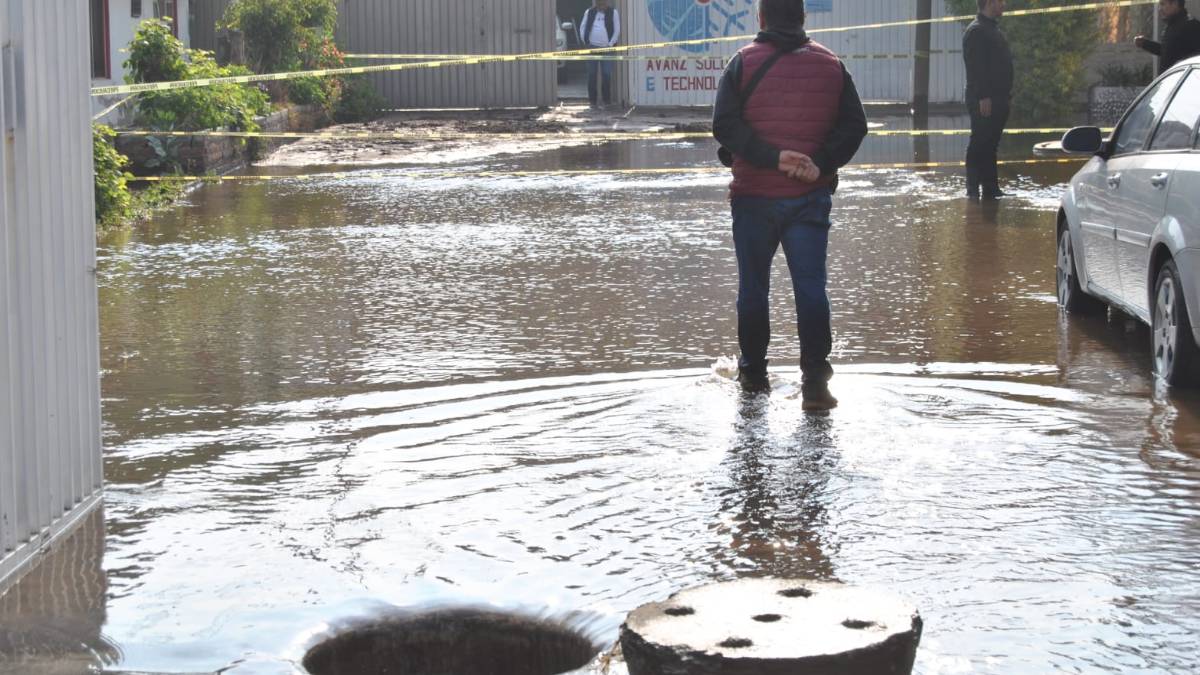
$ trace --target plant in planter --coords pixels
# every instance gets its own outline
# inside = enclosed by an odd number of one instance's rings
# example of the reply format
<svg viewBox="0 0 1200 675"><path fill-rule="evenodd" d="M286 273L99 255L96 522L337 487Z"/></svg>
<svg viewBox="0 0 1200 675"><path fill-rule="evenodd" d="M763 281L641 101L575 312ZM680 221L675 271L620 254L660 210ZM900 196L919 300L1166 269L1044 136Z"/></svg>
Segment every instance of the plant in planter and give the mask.
<svg viewBox="0 0 1200 675"><path fill-rule="evenodd" d="M334 33L337 21L337 4L335 0L234 0L225 11L221 24L223 28L241 33L244 40L247 61L257 73L271 73L345 67L345 57L335 44ZM377 116L382 104L365 78L322 77L318 78L301 78L270 84L272 98L277 101L289 100L294 103L320 105L338 121L362 120Z"/></svg>
<svg viewBox="0 0 1200 675"><path fill-rule="evenodd" d="M146 167L167 173L182 174L182 164L179 150L181 141L180 137L170 136L161 137L157 136L151 136L147 138L147 144L155 155L143 163Z"/></svg>
<svg viewBox="0 0 1200 675"><path fill-rule="evenodd" d="M270 112L269 100L263 91L251 85L224 84L165 91L146 92L138 98L138 116L141 123L153 129L175 129L191 131L226 127L246 131L258 130L252 118ZM170 25L161 20L148 20L143 22L130 45L130 56L125 64L130 72L126 79L132 83L194 79L249 74L248 70L240 66L220 67L209 52L186 49L180 41L172 35Z"/></svg>

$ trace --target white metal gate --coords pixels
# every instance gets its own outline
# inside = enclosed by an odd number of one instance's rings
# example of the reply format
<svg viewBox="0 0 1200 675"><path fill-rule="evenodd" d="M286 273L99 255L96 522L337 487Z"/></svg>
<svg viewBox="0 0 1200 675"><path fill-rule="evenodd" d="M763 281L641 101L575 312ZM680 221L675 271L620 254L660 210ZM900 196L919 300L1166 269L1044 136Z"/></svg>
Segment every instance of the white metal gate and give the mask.
<svg viewBox="0 0 1200 675"><path fill-rule="evenodd" d="M89 90L90 70L88 4L77 0L8 0L0 13L0 133L4 134L0 169L0 527L0 590L58 536L69 529L98 502L102 480L99 400L98 336Z"/></svg>

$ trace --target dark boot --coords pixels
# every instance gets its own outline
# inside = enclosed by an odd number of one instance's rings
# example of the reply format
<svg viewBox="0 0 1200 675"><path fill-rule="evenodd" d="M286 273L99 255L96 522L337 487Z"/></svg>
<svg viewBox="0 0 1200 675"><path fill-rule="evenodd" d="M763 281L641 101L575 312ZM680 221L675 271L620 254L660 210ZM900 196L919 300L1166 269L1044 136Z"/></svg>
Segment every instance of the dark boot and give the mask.
<svg viewBox="0 0 1200 675"><path fill-rule="evenodd" d="M980 200L980 187L979 172L977 168L968 166L966 171L967 195L968 199L973 200Z"/></svg>
<svg viewBox="0 0 1200 675"><path fill-rule="evenodd" d="M767 373L765 369L759 370L743 369L739 368L737 380L744 392L749 393L756 393L770 391L771 387Z"/></svg>
<svg viewBox="0 0 1200 675"><path fill-rule="evenodd" d="M802 410L806 412L825 412L837 407L838 401L830 392L827 382L815 382L802 384Z"/></svg>

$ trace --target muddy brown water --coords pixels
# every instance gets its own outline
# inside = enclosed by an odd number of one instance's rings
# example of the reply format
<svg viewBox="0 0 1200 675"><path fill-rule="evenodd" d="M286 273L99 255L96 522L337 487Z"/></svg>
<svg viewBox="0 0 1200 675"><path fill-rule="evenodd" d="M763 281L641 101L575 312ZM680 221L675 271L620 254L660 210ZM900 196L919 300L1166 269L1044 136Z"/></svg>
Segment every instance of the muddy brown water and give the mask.
<svg viewBox="0 0 1200 675"><path fill-rule="evenodd" d="M742 576L788 575L883 586L911 597L926 619L916 672L1184 672L1193 667L1200 620L1200 398L1156 391L1149 371L1147 330L1122 317L1063 320L1054 303L1054 208L1069 168L1018 167L1006 172L1016 196L995 208L965 203L952 173L847 170L835 206L830 261L839 408L829 417L805 417L799 410L794 327L782 257L775 279L772 395L746 400L731 383L727 359L735 354L735 274L723 177L614 175L472 179L385 169L382 176L207 186L137 231L104 243L100 258L107 536L101 610L81 637L112 668L177 672L284 672L328 626L390 607L468 604L566 617L602 642L612 640L626 611L685 587ZM638 141L481 159L463 170L684 166L711 162L711 145Z"/></svg>

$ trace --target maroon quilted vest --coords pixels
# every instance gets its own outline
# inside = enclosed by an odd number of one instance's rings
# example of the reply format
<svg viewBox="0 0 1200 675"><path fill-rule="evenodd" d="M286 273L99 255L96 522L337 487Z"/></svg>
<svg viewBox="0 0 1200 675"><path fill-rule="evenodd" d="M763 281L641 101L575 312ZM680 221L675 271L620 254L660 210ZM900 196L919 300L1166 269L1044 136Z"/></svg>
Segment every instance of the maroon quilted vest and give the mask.
<svg viewBox="0 0 1200 675"><path fill-rule="evenodd" d="M844 82L841 64L835 54L823 46L811 40L801 48L780 58L761 80L743 110L743 117L763 140L782 150L793 150L812 156L822 145L835 124ZM740 157L735 157L730 191L732 196L750 196L782 199L800 197L818 188L830 185L833 176L823 177L815 183L805 183L791 179L774 168L766 169L756 167ZM756 42L740 50L743 68L741 83L743 87L750 82L756 71L776 50L771 43Z"/></svg>

